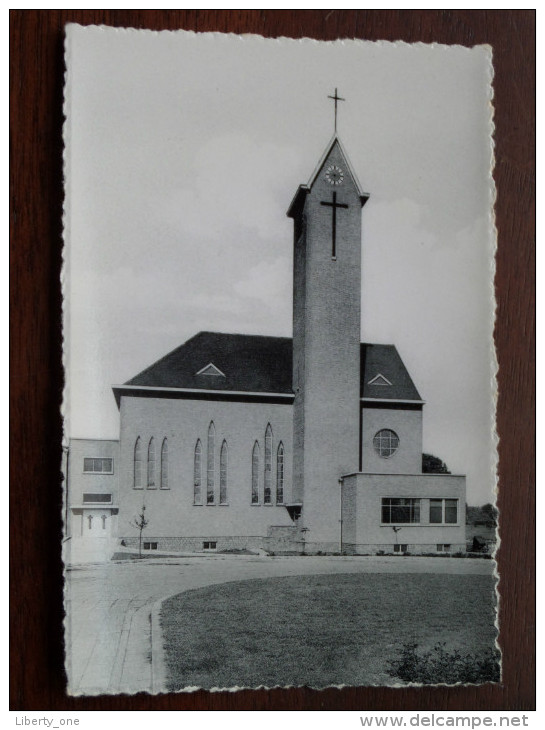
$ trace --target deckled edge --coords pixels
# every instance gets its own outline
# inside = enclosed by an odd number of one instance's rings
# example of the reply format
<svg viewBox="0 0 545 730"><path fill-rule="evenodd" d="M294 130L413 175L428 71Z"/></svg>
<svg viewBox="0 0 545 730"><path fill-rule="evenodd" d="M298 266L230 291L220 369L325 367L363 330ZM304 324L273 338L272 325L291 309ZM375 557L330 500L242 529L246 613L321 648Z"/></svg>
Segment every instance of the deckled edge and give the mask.
<svg viewBox="0 0 545 730"><path fill-rule="evenodd" d="M500 630L499 615L501 597L499 590L500 576L496 557L500 547L501 541L500 521L501 517L497 505L498 492L499 436L497 429L498 377L499 366L494 337L494 333L497 316L497 302L495 293L496 261L498 245L498 233L496 223L495 207L497 200L497 191L494 178L495 162L495 145L494 136L495 132L494 111L494 77L493 48L486 44L483 48L488 58L487 68L488 72L489 144L489 191L488 214L488 235L490 283L490 320L489 341L491 377L490 383L492 396L491 423L492 432L490 462L491 477L494 487L494 504L497 516L496 521L494 550L491 556L494 564L495 594L496 599L494 624L496 629L495 646L499 654L500 684L503 678L503 654L499 641Z"/></svg>
<svg viewBox="0 0 545 730"><path fill-rule="evenodd" d="M69 403L70 399L69 356L70 311L68 299L70 270L70 205L69 186L70 170L69 161L71 146L70 116L69 111L71 96L71 77L69 60L70 50L70 26L66 25L64 31L63 57L64 63L63 114L62 136L63 142L62 164L63 174L62 245L62 258L60 280L61 285L62 341L62 363L64 379L61 408L62 428L62 523L63 527L62 538L63 590L63 618L64 662L68 694L70 694L71 671L70 632L70 617L67 607L68 594L67 587L67 570L69 562L70 538L68 534L69 525L67 488L69 451Z"/></svg>
<svg viewBox="0 0 545 730"><path fill-rule="evenodd" d="M166 35L181 35L204 38L208 40L230 39L242 42L249 40L261 41L267 43L304 43L323 46L358 44L363 45L371 45L377 47L400 46L412 49L423 49L421 48L465 51L470 52L475 49L493 49L487 44L477 43L472 46L468 46L460 44L449 44L434 42L429 43L421 41L409 42L401 39L393 41L389 40L372 40L350 37L341 37L330 40L320 40L305 36L300 38L285 36L264 36L254 33L240 33L216 31L195 31L184 29L165 29L157 30L146 28L108 26L104 24L93 24L85 25L77 23L67 23L65 27L65 34L71 28L77 28L81 30L98 30L102 32L111 32L115 34L126 34L135 32L139 34Z"/></svg>

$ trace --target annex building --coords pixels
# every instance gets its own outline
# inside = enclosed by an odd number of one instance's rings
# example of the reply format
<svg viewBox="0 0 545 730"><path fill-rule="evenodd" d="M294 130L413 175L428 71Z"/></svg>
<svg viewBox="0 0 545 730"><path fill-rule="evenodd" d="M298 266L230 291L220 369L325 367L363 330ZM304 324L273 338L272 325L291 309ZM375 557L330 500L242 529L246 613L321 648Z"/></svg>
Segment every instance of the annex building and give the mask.
<svg viewBox="0 0 545 730"><path fill-rule="evenodd" d="M69 448L67 471L67 545L69 560L109 558L120 547L138 547L138 531L133 522L144 506L148 524L143 533L144 549L165 552L262 549L272 552L342 552L347 554L464 552L465 548L465 476L422 473L422 423L424 403L394 345L361 343L361 214L369 196L363 192L339 138L335 133L307 184L299 186L287 213L294 222L293 339L202 331L124 384L112 387L120 413L119 441L73 440Z"/></svg>

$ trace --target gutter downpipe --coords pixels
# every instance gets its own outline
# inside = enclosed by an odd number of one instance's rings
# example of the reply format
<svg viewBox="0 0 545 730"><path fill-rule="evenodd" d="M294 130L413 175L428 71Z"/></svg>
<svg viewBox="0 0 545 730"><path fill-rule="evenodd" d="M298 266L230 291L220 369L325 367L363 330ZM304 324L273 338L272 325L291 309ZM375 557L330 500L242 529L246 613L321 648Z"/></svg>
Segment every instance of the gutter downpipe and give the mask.
<svg viewBox="0 0 545 730"><path fill-rule="evenodd" d="M342 556L343 548L343 512L342 497L342 493L344 478L342 477L338 479L340 491L339 492L340 501L339 505L340 513L340 553Z"/></svg>

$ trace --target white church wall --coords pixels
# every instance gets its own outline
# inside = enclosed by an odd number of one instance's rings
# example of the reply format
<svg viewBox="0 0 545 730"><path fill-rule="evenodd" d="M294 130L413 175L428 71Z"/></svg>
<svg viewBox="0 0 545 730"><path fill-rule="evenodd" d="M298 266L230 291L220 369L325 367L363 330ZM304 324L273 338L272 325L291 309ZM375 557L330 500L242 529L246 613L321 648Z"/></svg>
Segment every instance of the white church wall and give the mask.
<svg viewBox="0 0 545 730"><path fill-rule="evenodd" d="M364 407L362 415L362 471L376 473L400 473L419 474L422 470L422 410L368 408ZM381 457L374 447L373 440L376 434L383 429L389 429L395 432L399 438L399 445L397 451L391 456L387 458Z"/></svg>
<svg viewBox="0 0 545 730"><path fill-rule="evenodd" d="M159 539L158 549L202 549L202 540L219 541L216 547L259 547L271 526L289 526L293 524L285 507L275 504L278 444L282 441L284 448L284 501L291 499L292 425L292 406L254 402L233 402L124 396L121 400L121 469L119 537L132 545L138 532L129 524L145 505L149 524L144 533L146 541ZM137 436L141 437L144 479L148 445L152 436L155 440L157 487L134 489L134 449ZM263 504L265 430L269 422L272 428L272 504ZM206 504L207 478L207 451L208 429L212 421L215 429L214 448L215 505ZM220 450L225 439L228 451L228 490L227 505L219 504ZM201 441L202 505L194 505L194 456L197 439ZM256 440L259 444L259 505L251 504L252 449ZM160 489L159 478L161 445L164 438L168 438L168 489Z"/></svg>
<svg viewBox="0 0 545 730"><path fill-rule="evenodd" d="M464 476L428 474L360 474L346 476L344 480L342 504L343 514L343 548L349 552L364 553L375 553L380 550L393 553L395 544L407 545L407 551L417 553L438 552L437 546L449 546L447 552L465 552L465 499L466 485ZM420 522L408 524L399 522L382 523L382 501L386 498L420 499ZM457 520L455 524L430 524L430 499L457 500Z"/></svg>

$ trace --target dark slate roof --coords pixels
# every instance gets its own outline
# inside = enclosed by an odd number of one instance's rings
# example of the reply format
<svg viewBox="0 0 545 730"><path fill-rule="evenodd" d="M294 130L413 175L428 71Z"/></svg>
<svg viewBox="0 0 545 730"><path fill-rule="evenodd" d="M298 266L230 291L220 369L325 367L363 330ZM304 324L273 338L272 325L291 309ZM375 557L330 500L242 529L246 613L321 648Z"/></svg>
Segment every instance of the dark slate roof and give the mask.
<svg viewBox="0 0 545 730"><path fill-rule="evenodd" d="M200 332L186 342L128 381L125 385L164 388L194 389L285 394L292 394L292 339L252 335ZM396 400L421 400L419 395L394 345L361 344L361 377L363 397ZM367 383L379 374L391 382L391 386L371 385ZM210 364L211 363L224 375L196 374Z"/></svg>
<svg viewBox="0 0 545 730"><path fill-rule="evenodd" d="M361 375L362 397L369 398L378 398L400 400L422 400L405 366L394 345L389 345L362 343L361 348ZM393 385L377 385L369 384L377 375L381 375Z"/></svg>
<svg viewBox="0 0 545 730"><path fill-rule="evenodd" d="M127 382L126 385L253 392L292 393L292 339L286 338L207 332L200 332L180 346ZM210 362L226 376L197 374L200 370L206 367Z"/></svg>

